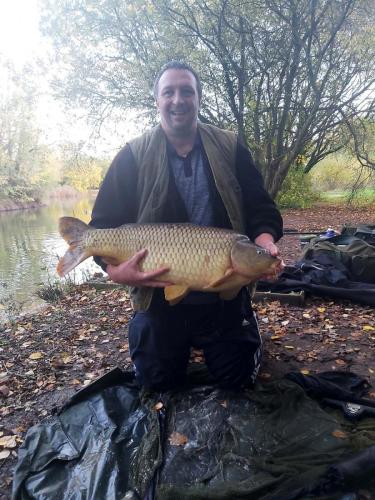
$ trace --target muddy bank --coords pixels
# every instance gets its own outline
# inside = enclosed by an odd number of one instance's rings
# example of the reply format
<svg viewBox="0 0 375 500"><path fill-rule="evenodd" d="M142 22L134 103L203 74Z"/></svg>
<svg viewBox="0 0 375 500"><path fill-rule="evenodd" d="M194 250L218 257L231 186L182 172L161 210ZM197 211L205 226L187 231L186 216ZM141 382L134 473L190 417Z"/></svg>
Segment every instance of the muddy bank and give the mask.
<svg viewBox="0 0 375 500"><path fill-rule="evenodd" d="M7 199L5 200L0 200L0 212L4 212L18 210L34 209L39 208L45 205L45 204L38 201L23 202L11 200L12 199Z"/></svg>
<svg viewBox="0 0 375 500"><path fill-rule="evenodd" d="M83 193L70 186L64 185L51 190L43 194L41 200L21 201L10 199L11 198L0 199L0 212L5 212L10 211L21 210L36 209L45 206L47 206L52 202L56 200L62 200L77 199L85 197L95 197L97 192L98 191L93 190Z"/></svg>

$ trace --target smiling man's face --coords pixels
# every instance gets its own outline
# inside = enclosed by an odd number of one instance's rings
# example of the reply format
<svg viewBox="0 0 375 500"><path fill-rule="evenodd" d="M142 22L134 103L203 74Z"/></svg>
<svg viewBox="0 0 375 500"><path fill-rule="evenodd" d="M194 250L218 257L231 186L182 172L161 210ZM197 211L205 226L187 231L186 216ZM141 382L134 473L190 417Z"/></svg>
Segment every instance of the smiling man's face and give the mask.
<svg viewBox="0 0 375 500"><path fill-rule="evenodd" d="M161 75L158 85L158 89L156 101L161 118L161 124L163 129L167 135L176 136L182 136L196 132L199 107L199 99L196 80L194 76L190 71L182 69L168 69Z"/></svg>

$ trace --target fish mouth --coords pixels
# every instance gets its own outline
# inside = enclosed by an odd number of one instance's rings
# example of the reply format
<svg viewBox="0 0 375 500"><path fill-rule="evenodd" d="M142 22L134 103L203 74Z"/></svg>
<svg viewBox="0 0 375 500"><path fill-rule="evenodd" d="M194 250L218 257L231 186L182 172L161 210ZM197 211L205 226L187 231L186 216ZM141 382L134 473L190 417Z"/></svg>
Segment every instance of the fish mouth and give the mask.
<svg viewBox="0 0 375 500"><path fill-rule="evenodd" d="M267 250L267 254L272 258L272 263L267 265L261 266L254 266L259 274L260 275L269 276L273 276L276 278L278 274L282 272L285 267L285 263L281 258L277 256L272 256ZM244 269L240 270L236 269L236 272L246 278L254 278L254 267L248 274Z"/></svg>

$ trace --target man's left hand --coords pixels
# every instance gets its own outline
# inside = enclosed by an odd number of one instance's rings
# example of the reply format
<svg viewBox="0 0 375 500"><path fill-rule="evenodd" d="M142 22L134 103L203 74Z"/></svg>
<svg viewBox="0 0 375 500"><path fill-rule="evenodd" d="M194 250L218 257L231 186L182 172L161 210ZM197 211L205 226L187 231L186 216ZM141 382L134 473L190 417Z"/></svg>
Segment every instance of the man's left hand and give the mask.
<svg viewBox="0 0 375 500"><path fill-rule="evenodd" d="M254 243L269 251L272 256L277 257L279 256L279 250L275 243L272 235L268 233L262 233L255 238ZM269 279L274 280L277 276L277 274L281 272L285 266L281 258L279 265L273 274L269 275L265 275L260 278L263 279Z"/></svg>
<svg viewBox="0 0 375 500"><path fill-rule="evenodd" d="M270 252L272 256L276 256L275 257L279 255L279 250L277 246L275 245L273 236L271 234L267 233L262 233L255 238L254 243L266 249Z"/></svg>

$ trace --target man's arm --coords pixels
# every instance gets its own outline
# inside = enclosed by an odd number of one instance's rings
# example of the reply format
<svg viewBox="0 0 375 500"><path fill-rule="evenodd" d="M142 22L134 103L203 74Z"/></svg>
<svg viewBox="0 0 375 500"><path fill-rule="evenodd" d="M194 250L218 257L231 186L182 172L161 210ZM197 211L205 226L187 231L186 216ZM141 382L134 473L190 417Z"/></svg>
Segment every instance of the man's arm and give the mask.
<svg viewBox="0 0 375 500"><path fill-rule="evenodd" d="M137 196L137 168L130 148L127 144L117 155L110 166L98 193L92 213L90 225L98 229L118 227L124 224L136 222L138 207ZM95 262L106 272L112 281L131 286L138 286L164 287L170 283L156 279L169 269L164 267L153 271L144 272L138 267L148 251L144 248L127 261L117 266L108 265L99 257L94 257Z"/></svg>
<svg viewBox="0 0 375 500"><path fill-rule="evenodd" d="M106 174L98 193L93 209L90 225L96 228L113 228L128 223L132 223L136 221L138 206L136 194L137 190L137 170L134 158L130 148L127 144L116 156L112 162Z"/></svg>
<svg viewBox="0 0 375 500"><path fill-rule="evenodd" d="M276 205L264 187L262 175L255 165L250 152L246 147L239 143L237 148L236 167L236 174L242 190L245 220L245 231L252 241L268 249L273 253L278 251L275 243L281 238L283 229L283 223L281 215Z"/></svg>

